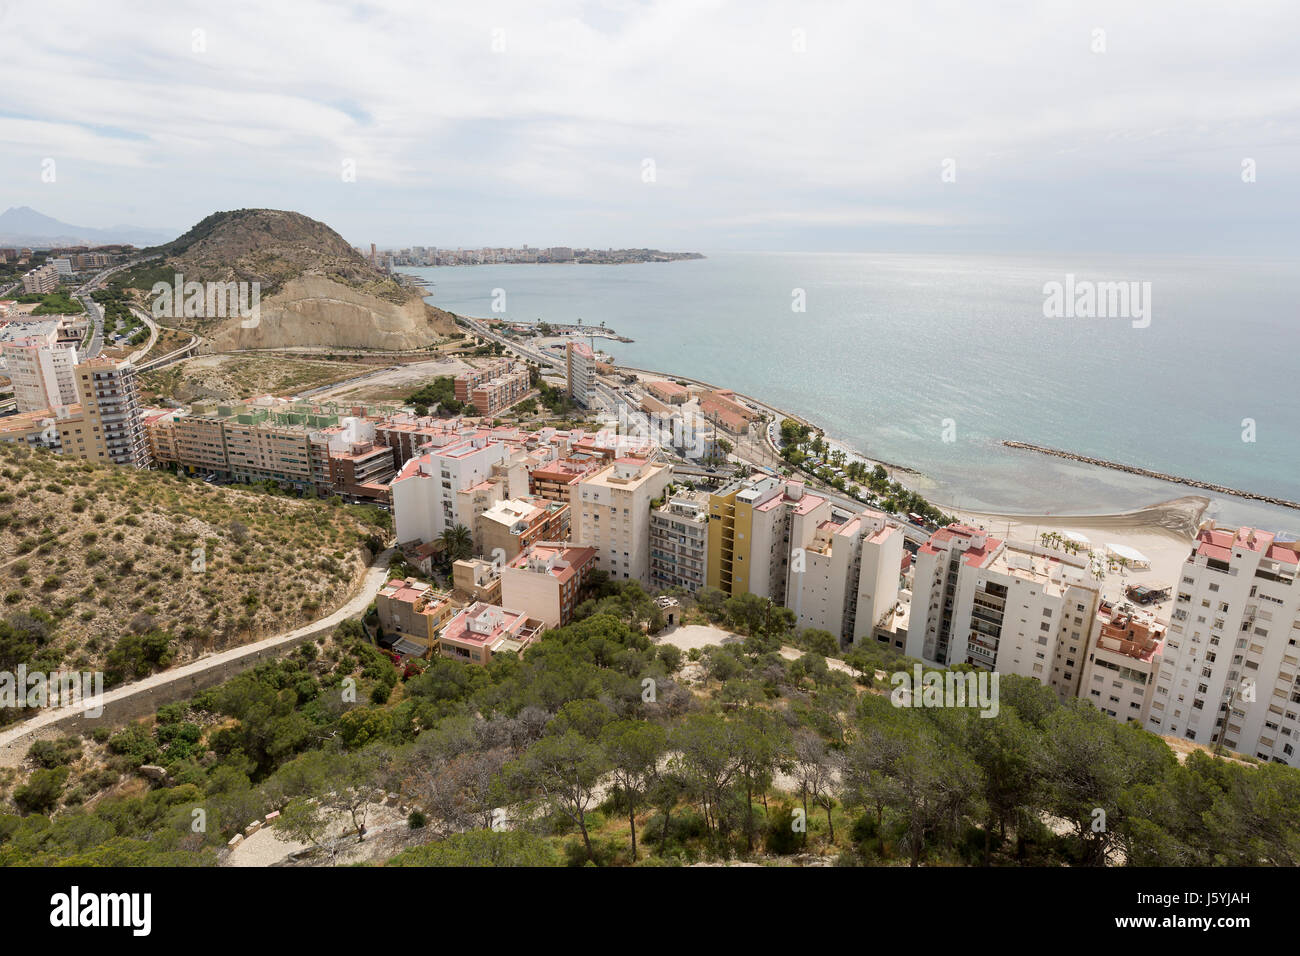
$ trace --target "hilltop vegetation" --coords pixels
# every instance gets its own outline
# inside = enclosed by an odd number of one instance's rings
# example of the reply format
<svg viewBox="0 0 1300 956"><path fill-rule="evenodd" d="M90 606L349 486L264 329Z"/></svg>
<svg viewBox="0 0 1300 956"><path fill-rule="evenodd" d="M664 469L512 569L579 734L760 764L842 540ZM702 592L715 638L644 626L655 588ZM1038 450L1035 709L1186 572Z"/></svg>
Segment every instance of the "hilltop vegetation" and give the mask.
<svg viewBox="0 0 1300 956"><path fill-rule="evenodd" d="M145 251L164 255L169 269L183 274L187 281L259 282L263 296L275 295L289 280L306 275L322 276L349 287L401 305L419 294L376 270L341 237L325 224L293 211L264 209L242 209L212 213L174 241ZM171 275L161 281L171 281Z"/></svg>
<svg viewBox="0 0 1300 956"><path fill-rule="evenodd" d="M970 708L895 708L872 674L908 664L877 647L859 650L849 674L810 650L792 661L779 652L783 642L820 643L820 634L791 634L788 611L709 593L687 613L724 619L748 632L742 641L685 655L645 634L656 626L653 602L637 585L598 581L574 624L548 632L523 658L502 654L485 668L445 659L399 669L350 622L332 635L123 730L33 747L25 771L8 782L12 813L0 817L0 864L216 863L230 837L275 808L275 832L308 846L310 863L340 862L353 852L404 844L368 860L393 865L666 865L746 859L768 862L897 865L1295 864L1300 861L1300 772L1280 765L1251 766L1194 753L1181 765L1159 737L1110 719L1081 701L1062 702L1034 680L1003 678L999 717L987 720ZM411 813L407 824L360 844L354 835L384 791L398 794ZM147 762L166 769L147 784L132 772ZM194 811L202 809L207 828L194 833Z"/></svg>
<svg viewBox="0 0 1300 956"><path fill-rule="evenodd" d="M388 516L376 510L216 487L167 473L98 465L0 444L0 596L0 671L23 665L46 672L62 667L106 670L109 682L126 681L212 649L244 643L316 619L344 602L371 549L378 547L387 533ZM17 719L21 712L5 711L4 719Z"/></svg>

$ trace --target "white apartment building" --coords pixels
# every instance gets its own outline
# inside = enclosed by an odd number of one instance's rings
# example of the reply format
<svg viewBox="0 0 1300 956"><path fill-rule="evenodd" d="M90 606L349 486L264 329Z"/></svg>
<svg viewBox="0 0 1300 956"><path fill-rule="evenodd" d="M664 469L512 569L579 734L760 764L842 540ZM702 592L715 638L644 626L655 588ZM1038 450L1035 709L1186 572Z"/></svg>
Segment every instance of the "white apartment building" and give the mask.
<svg viewBox="0 0 1300 956"><path fill-rule="evenodd" d="M32 270L23 275L23 286L25 294L45 294L53 291L59 286L59 275L57 269L52 265L48 264Z"/></svg>
<svg viewBox="0 0 1300 956"><path fill-rule="evenodd" d="M1156 679L1165 637L1165 627L1150 614L1127 605L1115 606L1103 600L1089 648L1078 695L1122 723L1131 720L1146 724L1155 694Z"/></svg>
<svg viewBox="0 0 1300 956"><path fill-rule="evenodd" d="M1179 736L1212 746L1221 740L1225 748L1261 759L1300 766L1300 616L1300 585L1296 584L1300 543L1277 540L1273 533L1245 527L1237 529L1218 528L1210 521L1201 528L1181 574L1147 725L1154 732Z"/></svg>
<svg viewBox="0 0 1300 956"><path fill-rule="evenodd" d="M844 521L823 520L814 528L804 528L812 537L806 540L792 537L785 605L795 613L797 627L823 629L835 635L843 646L872 635L879 620L897 604L903 549L901 529L890 525L882 512L867 510Z"/></svg>
<svg viewBox="0 0 1300 956"><path fill-rule="evenodd" d="M937 531L916 555L906 654L945 666L967 663L982 669L1031 677L1056 690L1061 697L1078 696L1089 640L1100 605L1099 583L1089 574L1086 559L1037 545L1005 542L964 524L953 524Z"/></svg>
<svg viewBox="0 0 1300 956"><path fill-rule="evenodd" d="M650 502L661 496L671 477L671 465L640 458L617 458L608 466L585 476L571 487L571 534L574 545L596 549L596 569L606 571L612 580L637 580L646 588L653 588L650 572Z"/></svg>
<svg viewBox="0 0 1300 956"><path fill-rule="evenodd" d="M78 401L77 385L75 371L79 356L74 346L57 344L57 331L51 329L48 334L29 336L0 344L0 356L3 360L6 374L12 381L18 412L37 411L70 405Z"/></svg>
<svg viewBox="0 0 1300 956"><path fill-rule="evenodd" d="M492 466L507 459L508 447L492 438L491 431L467 428L453 434L432 436L430 451L409 460L392 482L393 511L398 543L420 540L432 543L444 531L458 524L472 528L473 515L462 513L465 499L457 493L492 477Z"/></svg>
<svg viewBox="0 0 1300 956"><path fill-rule="evenodd" d="M582 342L569 341L566 345L566 374L567 390L570 397L576 404L584 408L592 407L596 376L596 355L590 346Z"/></svg>

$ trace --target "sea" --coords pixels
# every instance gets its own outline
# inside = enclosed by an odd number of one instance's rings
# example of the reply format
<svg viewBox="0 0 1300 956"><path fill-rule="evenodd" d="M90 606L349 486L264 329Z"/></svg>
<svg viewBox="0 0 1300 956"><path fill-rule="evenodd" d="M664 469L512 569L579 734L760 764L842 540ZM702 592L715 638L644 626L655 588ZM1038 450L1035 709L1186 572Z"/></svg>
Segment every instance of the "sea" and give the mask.
<svg viewBox="0 0 1300 956"><path fill-rule="evenodd" d="M1296 376L1300 355L1300 271L1294 261L1245 258L1044 255L1040 256L712 252L705 259L628 265L522 264L408 269L427 283L430 304L470 316L607 326L633 342L594 341L623 364L685 375L748 394L815 422L830 436L870 457L918 470L911 483L939 505L1018 514L1091 514L1128 510L1188 493L1210 495L1210 517L1223 522L1300 533L1300 512L1006 447L1001 440L1016 440L1300 502L1300 408ZM1129 283L1130 302L1099 296L1104 307L1052 308L1050 291L1111 282Z"/></svg>

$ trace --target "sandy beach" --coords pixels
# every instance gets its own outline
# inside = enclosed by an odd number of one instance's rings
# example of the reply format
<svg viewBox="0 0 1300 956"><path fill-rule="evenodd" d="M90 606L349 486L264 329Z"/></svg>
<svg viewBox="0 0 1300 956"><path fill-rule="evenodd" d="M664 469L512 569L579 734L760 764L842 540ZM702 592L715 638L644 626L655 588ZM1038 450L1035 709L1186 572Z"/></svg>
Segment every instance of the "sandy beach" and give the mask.
<svg viewBox="0 0 1300 956"><path fill-rule="evenodd" d="M1034 543L1042 533L1053 532L1085 536L1095 554L1104 555L1109 544L1125 545L1142 553L1150 562L1150 568L1121 567L1117 562L1108 562L1103 587L1104 597L1121 599L1125 587L1131 584L1174 586L1179 582L1182 566L1190 553L1192 541L1210 499L1204 496L1188 495L1130 511L1109 514L1077 515L1062 514L1024 515L995 514L961 511L952 512L960 521L985 530L996 537ZM1170 602L1150 605L1150 609L1159 614L1167 613Z"/></svg>

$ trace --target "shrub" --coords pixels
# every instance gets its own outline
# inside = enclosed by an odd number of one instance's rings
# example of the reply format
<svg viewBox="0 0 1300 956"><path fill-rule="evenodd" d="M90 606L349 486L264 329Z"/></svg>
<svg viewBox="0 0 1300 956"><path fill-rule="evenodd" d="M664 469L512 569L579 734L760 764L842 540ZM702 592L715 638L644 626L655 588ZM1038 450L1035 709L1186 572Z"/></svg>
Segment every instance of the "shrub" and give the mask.
<svg viewBox="0 0 1300 956"><path fill-rule="evenodd" d="M54 769L40 769L33 772L27 784L17 788L14 793L14 802L23 813L49 813L56 807L61 796L69 774L68 767L59 767Z"/></svg>

